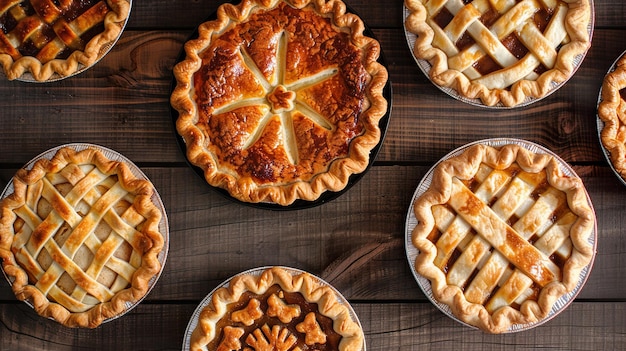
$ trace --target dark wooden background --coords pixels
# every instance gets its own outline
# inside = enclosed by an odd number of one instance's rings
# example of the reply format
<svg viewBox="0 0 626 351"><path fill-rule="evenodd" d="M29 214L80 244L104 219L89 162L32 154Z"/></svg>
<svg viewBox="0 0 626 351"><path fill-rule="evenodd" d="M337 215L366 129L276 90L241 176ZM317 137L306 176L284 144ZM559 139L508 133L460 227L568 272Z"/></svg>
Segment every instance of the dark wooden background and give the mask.
<svg viewBox="0 0 626 351"><path fill-rule="evenodd" d="M124 154L142 168L161 194L170 222L170 253L161 279L145 301L125 316L93 330L68 329L36 315L31 308L15 299L6 280L0 279L0 350L180 350L188 320L201 299L223 280L245 269L268 265L295 266L327 279L350 300L364 327L368 350L535 350L626 350L626 222L624 199L626 189L610 169L600 149L596 125L596 104L602 79L615 59L626 49L626 3L621 0L596 1L593 45L577 73L567 84L546 99L524 108L497 111L471 106L452 99L431 84L413 61L403 30L403 5L401 1L345 0L364 19L382 44L393 85L393 110L383 146L371 170L344 195L322 206L296 211L271 211L246 207L216 194L187 165L175 137L169 103L173 66L188 35L224 1L172 0L134 0L130 19L123 35L112 51L93 68L73 78L45 84L0 80L0 188L4 188L17 169L41 152L61 144L77 142L100 144ZM598 222L598 254L590 278L574 303L557 317L530 331L504 335L489 335L456 323L433 306L420 290L411 273L404 249L405 221L412 194L425 172L446 153L469 142L491 137L519 137L548 147L572 165L585 183L596 210Z"/></svg>

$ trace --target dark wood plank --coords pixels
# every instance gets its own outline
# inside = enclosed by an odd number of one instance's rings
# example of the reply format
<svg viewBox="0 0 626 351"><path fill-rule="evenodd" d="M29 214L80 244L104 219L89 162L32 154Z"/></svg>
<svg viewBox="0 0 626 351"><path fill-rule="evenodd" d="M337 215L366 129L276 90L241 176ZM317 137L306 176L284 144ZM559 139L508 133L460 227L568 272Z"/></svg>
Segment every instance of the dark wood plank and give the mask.
<svg viewBox="0 0 626 351"><path fill-rule="evenodd" d="M578 350L623 350L626 346L626 302L574 303L556 317L542 325L523 332L500 335L490 335L462 325L449 318L429 303L419 303L393 303L387 304L365 303L351 303L363 326L368 350L450 350L463 345L463 349L488 350L501 350L505 347L521 350L532 350L540 348L565 351ZM196 307L196 303L182 304L142 304L121 318L105 324L94 330L69 329L38 316L24 304L0 304L0 338L4 350L38 350L47 349L59 351L73 350L181 350L186 327Z"/></svg>

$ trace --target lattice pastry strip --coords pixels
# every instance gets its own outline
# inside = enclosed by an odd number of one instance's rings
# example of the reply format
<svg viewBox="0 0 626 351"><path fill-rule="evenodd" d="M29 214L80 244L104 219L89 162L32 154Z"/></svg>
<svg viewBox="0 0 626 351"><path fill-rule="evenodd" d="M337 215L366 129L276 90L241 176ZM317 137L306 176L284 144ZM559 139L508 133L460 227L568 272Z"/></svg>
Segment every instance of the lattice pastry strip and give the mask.
<svg viewBox="0 0 626 351"><path fill-rule="evenodd" d="M135 178L124 163L109 160L93 148L77 152L67 148L61 148L50 161L44 159L35 163L32 169L19 171L14 182L14 193L2 201L3 214L0 235L8 238L15 261L24 271L8 265L10 274L15 276L13 287L19 299L31 299L40 314L52 317L65 325L95 327L105 319L122 312L126 305L111 301L123 299L131 303L146 293L149 279L159 271L160 265L156 256L163 246L163 238L157 229L162 214L152 202L150 182ZM21 274L27 274L32 288L24 278ZM3 256L7 254L2 247L0 252Z"/></svg>

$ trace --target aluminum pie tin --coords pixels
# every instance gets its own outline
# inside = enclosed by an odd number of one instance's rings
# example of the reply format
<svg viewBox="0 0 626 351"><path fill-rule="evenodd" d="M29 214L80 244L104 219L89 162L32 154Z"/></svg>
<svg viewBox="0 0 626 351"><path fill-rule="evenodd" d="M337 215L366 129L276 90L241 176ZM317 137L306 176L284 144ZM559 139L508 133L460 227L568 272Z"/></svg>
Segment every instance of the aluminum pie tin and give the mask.
<svg viewBox="0 0 626 351"><path fill-rule="evenodd" d="M598 116L599 106L602 101L602 87L601 85L599 92L596 109L597 133L601 149L609 165L613 172L621 182L622 184L626 185L626 179L620 175L612 161L610 156L610 152L604 145L601 134L605 126L604 121ZM626 54L625 50L613 63L607 72L605 77L614 71L616 68L618 61L622 59Z"/></svg>
<svg viewBox="0 0 626 351"><path fill-rule="evenodd" d="M481 144L497 148L510 144L519 145L536 154L548 154L556 159L563 173L568 176L579 178L571 166L550 150L540 145L524 140L512 138L494 138L476 141L457 148L446 155L430 168L418 185L413 195L407 215L405 226L405 246L407 259L412 273L419 286L428 299L442 312L452 319L461 324L474 329L480 328L469 324L456 317L449 306L438 301L434 297L430 281L416 271L415 264L419 251L412 243L412 232L418 222L415 216L413 206L417 198L423 194L430 187L434 171L438 164L448 159L461 154L470 147L477 144ZM505 333L511 333L525 331L541 325L555 317L564 310L573 301L585 284L589 276L594 262L597 245L597 220L594 220L593 232L589 238L589 242L593 248L594 253L588 265L581 270L578 283L574 289L556 300L551 310L546 317L534 323L520 324L513 324ZM595 213L590 197L585 189L587 200L591 210Z"/></svg>
<svg viewBox="0 0 626 351"><path fill-rule="evenodd" d="M129 9L125 20L117 24L121 27L119 33L116 38L104 45L101 49L96 60L91 65L87 66L80 63L79 62L77 71L66 76L62 76L57 73L53 73L49 79L41 81L35 79L29 71L24 72L21 76L15 79L17 81L33 83L46 83L60 81L77 75L96 65L114 46L122 35L129 19L132 7L132 0L126 0L129 4ZM5 71L0 69L0 72L3 76Z"/></svg>
<svg viewBox="0 0 626 351"><path fill-rule="evenodd" d="M103 324L121 317L130 311L145 299L156 284L163 271L169 251L169 225L166 210L160 196L153 185L153 193L151 200L162 213L162 217L158 226L159 230L163 237L164 241L163 248L157 257L161 267L160 271L149 280L149 287L144 296L133 303L129 302L125 303L126 310L112 317L103 320ZM86 143L71 143L58 146L48 150L40 154L32 159L21 168L30 170L37 161L41 159L52 159L59 149L66 147L79 151L87 149L95 149L99 151L106 157L114 161L118 161L126 163L130 170L137 178L150 181L146 175L130 160L121 154L111 149L98 145ZM13 193L13 179L12 177L0 195L0 201ZM12 286L13 282L2 267L2 271L9 284ZM29 300L23 301L32 308L35 308Z"/></svg>
<svg viewBox="0 0 626 351"><path fill-rule="evenodd" d="M410 52L417 65L423 73L435 86L448 95L455 99L473 106L497 110L502 110L519 108L527 106L546 98L556 91L568 81L572 78L582 63L588 50L580 54L573 58L573 64L574 68L570 76L560 83L552 81L550 91L544 96L540 98L527 97L525 100L514 106L505 106L501 101L493 106L489 106L485 104L478 98L471 99L461 95L453 88L442 86L433 82L430 76L430 71L432 66L428 60L418 58L415 55L414 49L417 35L407 30L406 25L406 20L410 14L410 10L405 5L403 8L403 24L405 35ZM595 19L595 10L593 0L589 0L590 8L590 19L588 27L589 38L590 44L592 39Z"/></svg>
<svg viewBox="0 0 626 351"><path fill-rule="evenodd" d="M194 330L198 326L199 317L203 309L211 303L211 300L215 292L221 288L227 288L233 278L243 275L248 275L259 276L269 269L276 267L284 270L293 275L297 275L305 273L310 275L323 285L330 288L335 293L338 302L347 307L352 320L363 330L362 326L358 317L346 298L334 287L322 279L308 272L296 268L281 266L263 266L261 267L253 268L239 273L229 278L213 289L206 297L202 299L200 303L195 310L192 315L185 331L183 340L182 351L189 351L190 349L191 336ZM366 346L365 337L363 340L362 351L366 351Z"/></svg>

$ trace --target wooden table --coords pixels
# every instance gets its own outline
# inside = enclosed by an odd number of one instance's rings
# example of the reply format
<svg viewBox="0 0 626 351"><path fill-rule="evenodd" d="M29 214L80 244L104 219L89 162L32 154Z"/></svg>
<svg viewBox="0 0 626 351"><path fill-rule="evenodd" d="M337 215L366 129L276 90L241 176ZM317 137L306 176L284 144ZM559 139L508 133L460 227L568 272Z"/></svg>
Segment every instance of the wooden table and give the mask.
<svg viewBox="0 0 626 351"><path fill-rule="evenodd" d="M350 300L363 325L368 350L520 350L541 348L564 350L626 350L626 239L625 188L608 166L600 148L596 128L596 104L602 79L612 63L626 48L626 6L622 0L596 0L593 45L576 75L563 87L544 100L524 108L493 111L457 102L431 84L412 59L404 34L402 1L346 0L359 13L381 42L393 84L393 109L384 144L371 170L344 195L322 206L296 211L269 211L236 204L215 192L189 168L175 138L169 103L172 68L187 36L224 1L194 1L134 0L129 24L115 48L98 65L75 77L46 85L0 80L0 188L4 188L17 169L41 152L64 143L85 142L103 145L124 154L142 168L161 194L170 222L170 251L162 277L145 301L129 313L94 330L69 329L37 315L26 304L15 299L6 280L0 278L0 350L180 350L186 325L200 300L225 279L241 271L258 266L283 265L303 269L328 280ZM585 183L598 216L598 253L590 278L578 297L563 313L541 326L528 331L504 335L489 335L458 324L434 307L419 289L404 254L405 220L413 192L426 171L446 153L469 142L490 137L511 137L525 139L548 147L572 165Z"/></svg>

